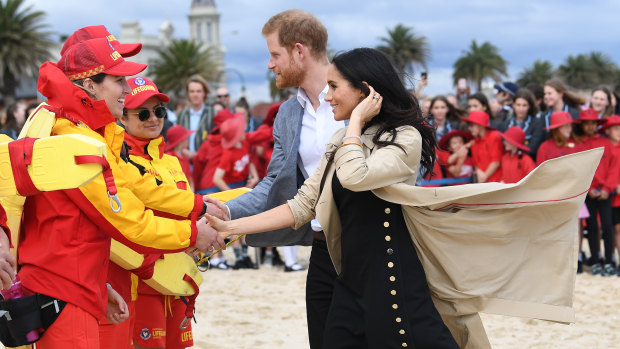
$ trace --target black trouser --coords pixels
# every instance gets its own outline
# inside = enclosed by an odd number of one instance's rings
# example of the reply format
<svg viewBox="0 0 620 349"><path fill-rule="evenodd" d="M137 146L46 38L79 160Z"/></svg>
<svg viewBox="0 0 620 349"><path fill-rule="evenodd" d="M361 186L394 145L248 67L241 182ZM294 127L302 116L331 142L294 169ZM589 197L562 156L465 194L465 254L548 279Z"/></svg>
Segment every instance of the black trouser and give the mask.
<svg viewBox="0 0 620 349"><path fill-rule="evenodd" d="M596 263L600 262L599 258L600 242L598 238L599 225L598 224L598 215L600 215L602 234L602 238L604 242L605 255L606 263L611 263L614 249L614 238L613 234L611 198L605 200L601 200L587 196L585 202L589 212L590 216L587 220L588 239L589 247L591 252L592 260Z"/></svg>
<svg viewBox="0 0 620 349"><path fill-rule="evenodd" d="M334 267L328 252L327 245L325 241L314 239L310 259L307 277L306 288L306 303L308 330L310 346L311 349L322 349L324 331L327 317L332 299L334 284L337 274Z"/></svg>

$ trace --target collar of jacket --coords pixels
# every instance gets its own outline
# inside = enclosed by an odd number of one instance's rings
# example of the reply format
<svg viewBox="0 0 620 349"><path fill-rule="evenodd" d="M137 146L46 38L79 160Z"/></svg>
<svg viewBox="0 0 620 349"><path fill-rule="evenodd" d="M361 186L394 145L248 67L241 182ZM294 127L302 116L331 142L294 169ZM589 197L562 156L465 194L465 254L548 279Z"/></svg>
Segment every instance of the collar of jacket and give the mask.
<svg viewBox="0 0 620 349"><path fill-rule="evenodd" d="M164 156L165 142L162 136L152 139L146 139L133 136L125 132L125 141L130 148L129 150L129 154L141 157L150 160L157 158L160 159Z"/></svg>
<svg viewBox="0 0 620 349"><path fill-rule="evenodd" d="M85 91L74 85L54 63L47 61L39 68L38 91L48 98L48 103L53 107L58 109L57 117L63 117L77 124L81 122L97 132L101 132L101 128L116 121L116 119L109 110L104 100L95 101L90 98Z"/></svg>

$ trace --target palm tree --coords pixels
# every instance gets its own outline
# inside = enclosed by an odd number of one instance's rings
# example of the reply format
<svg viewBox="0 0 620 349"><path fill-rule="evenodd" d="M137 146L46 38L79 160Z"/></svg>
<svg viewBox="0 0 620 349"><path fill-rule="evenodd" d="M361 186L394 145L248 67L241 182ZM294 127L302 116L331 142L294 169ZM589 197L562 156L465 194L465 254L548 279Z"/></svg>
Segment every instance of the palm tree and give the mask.
<svg viewBox="0 0 620 349"><path fill-rule="evenodd" d="M526 86L531 83L537 83L543 86L545 82L553 77L554 73L552 64L548 61L544 61L537 59L530 68L525 68L520 74L517 83L520 86Z"/></svg>
<svg viewBox="0 0 620 349"><path fill-rule="evenodd" d="M484 42L481 46L473 39L468 51L464 51L462 56L454 63L454 69L453 78L455 86L459 78L466 78L467 80L475 82L479 92L481 89L482 81L488 78L490 78L497 82L500 82L502 76L507 76L507 63L499 53L497 47L488 42Z"/></svg>
<svg viewBox="0 0 620 349"><path fill-rule="evenodd" d="M176 96L180 96L185 87L186 79L193 75L197 74L202 76L209 81L215 80L220 71L220 65L215 59L212 47L204 48L199 44L183 39L180 40L174 39L168 47L158 50L159 58L152 65L150 74L152 74L157 85L161 90L168 91Z"/></svg>
<svg viewBox="0 0 620 349"><path fill-rule="evenodd" d="M426 69L427 62L430 58L430 50L428 42L425 36L421 35L417 35L413 32L413 28L398 24L392 30L388 29L388 37L381 37L380 40L385 44L377 46L377 49L388 55L397 69L402 73L414 73L414 65L420 65Z"/></svg>
<svg viewBox="0 0 620 349"><path fill-rule="evenodd" d="M592 84L592 76L591 63L586 55L582 54L575 56L571 55L567 57L564 64L560 65L557 71L558 74L567 84L576 88L586 88Z"/></svg>
<svg viewBox="0 0 620 349"><path fill-rule="evenodd" d="M589 59L591 67L595 85L608 84L613 84L615 81L615 73L618 68L616 64L611 60L609 56L601 52L594 51L589 54ZM594 85L590 87L595 87Z"/></svg>
<svg viewBox="0 0 620 349"><path fill-rule="evenodd" d="M5 104L12 104L15 99L15 91L19 84L20 78L24 77L31 78L35 76L40 65L51 57L49 52L53 44L50 37L51 33L42 30L48 26L42 22L46 14L41 11L34 11L31 5L22 9L23 0L0 0L0 58L0 91L3 95Z"/></svg>

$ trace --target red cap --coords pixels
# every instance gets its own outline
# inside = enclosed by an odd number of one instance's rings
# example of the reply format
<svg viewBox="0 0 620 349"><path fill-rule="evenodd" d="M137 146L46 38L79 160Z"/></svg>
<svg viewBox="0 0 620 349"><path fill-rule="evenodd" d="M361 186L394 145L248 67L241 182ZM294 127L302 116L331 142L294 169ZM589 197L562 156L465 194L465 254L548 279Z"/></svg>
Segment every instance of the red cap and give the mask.
<svg viewBox="0 0 620 349"><path fill-rule="evenodd" d="M192 130L187 130L181 125L175 125L168 129L166 134L167 140L166 144L165 151L169 151L171 150L182 141L195 132Z"/></svg>
<svg viewBox="0 0 620 349"><path fill-rule="evenodd" d="M525 145L525 133L520 127L516 126L512 126L501 135L504 139L523 151L529 152L531 149Z"/></svg>
<svg viewBox="0 0 620 349"><path fill-rule="evenodd" d="M620 125L620 116L618 115L613 115L605 119L604 120L604 124L602 127L601 131L603 131L608 128L612 126Z"/></svg>
<svg viewBox="0 0 620 349"><path fill-rule="evenodd" d="M102 73L117 76L131 76L139 73L146 69L147 65L124 60L118 51L116 51L110 42L104 38L98 38L77 43L69 48L59 60L57 65L68 77L71 81L87 78Z"/></svg>
<svg viewBox="0 0 620 349"><path fill-rule="evenodd" d="M444 135L440 140L438 144L438 148L442 150L449 151L448 146L449 148L449 143L451 138L458 136L463 138L464 143L466 143L472 139L473 138L470 132L462 130L454 130Z"/></svg>
<svg viewBox="0 0 620 349"><path fill-rule="evenodd" d="M550 119L550 126L545 129L550 130L551 130L562 126L567 124L571 124L574 122L570 113L565 111L559 111L551 114Z"/></svg>
<svg viewBox="0 0 620 349"><path fill-rule="evenodd" d="M140 107L145 101L154 96L164 103L168 103L170 99L166 94L160 93L157 87L150 79L143 77L134 77L126 80L131 88L131 94L127 94L125 98L125 108L130 109L134 109Z"/></svg>
<svg viewBox="0 0 620 349"><path fill-rule="evenodd" d="M221 129L221 125L227 120L234 117L234 114L228 109L223 109L216 114L213 119L214 125L213 130L212 128L211 133L215 133L219 131Z"/></svg>
<svg viewBox="0 0 620 349"><path fill-rule="evenodd" d="M573 121L578 124L582 122L583 121L592 121L603 122L599 117L599 115L594 109L590 108L580 111L579 117L577 120Z"/></svg>
<svg viewBox="0 0 620 349"><path fill-rule="evenodd" d="M114 48L125 58L133 56L139 53L142 47L142 43L122 44L111 34L108 31L104 25L97 25L95 26L89 26L76 30L65 42L60 52L61 56L64 55L65 51L74 45L80 42L97 38L104 38L108 39Z"/></svg>
<svg viewBox="0 0 620 349"><path fill-rule="evenodd" d="M246 123L246 116L242 113L235 113L233 117L228 119L221 124L220 129L220 133L222 136L222 147L225 149L229 149L233 147L243 136Z"/></svg>
<svg viewBox="0 0 620 349"><path fill-rule="evenodd" d="M483 111L472 111L467 118L461 118L461 120L463 120L467 122L477 124L485 127L489 129L494 129L496 128L490 126L489 123L490 118L489 114Z"/></svg>

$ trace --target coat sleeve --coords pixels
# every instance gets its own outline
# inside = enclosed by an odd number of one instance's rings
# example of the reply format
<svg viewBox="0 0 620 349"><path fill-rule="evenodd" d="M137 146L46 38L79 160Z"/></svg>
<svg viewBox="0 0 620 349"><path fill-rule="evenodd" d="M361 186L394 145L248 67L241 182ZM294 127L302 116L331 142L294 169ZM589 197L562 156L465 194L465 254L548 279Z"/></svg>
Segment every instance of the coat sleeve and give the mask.
<svg viewBox="0 0 620 349"><path fill-rule="evenodd" d="M286 134L287 130L285 126L285 119L276 119L273 130L274 146L272 156L267 169L267 175L258 184L253 190L237 198L227 202L226 204L230 211L230 218L233 219L257 214L264 211L267 203L269 193L274 182L277 176L282 170L286 163L286 152L282 145L282 138L286 137L290 137L290 134Z"/></svg>
<svg viewBox="0 0 620 349"><path fill-rule="evenodd" d="M181 217L188 218L193 216L198 217L203 208L203 201L201 196L185 190L179 189L176 185L170 184L157 184L153 176L148 173L141 173L139 168L130 163L125 163L122 159L119 163L119 170L122 171L126 178L127 187L130 188L137 198L141 200L147 208Z"/></svg>
<svg viewBox="0 0 620 349"><path fill-rule="evenodd" d="M345 146L338 149L335 155L336 172L343 187L353 191L365 191L385 187L392 184L402 182L415 181L421 157L422 138L418 131L410 126L399 128L395 141L401 148L395 145L391 145L375 149L367 159L362 148L354 145ZM381 138L391 137L391 135L385 135Z"/></svg>
<svg viewBox="0 0 620 349"><path fill-rule="evenodd" d="M160 251L173 252L181 251L195 244L197 232L195 217L190 220L175 220L157 217L145 205L131 190L124 172L110 148L108 146L106 156L114 179L118 197L121 204L121 211L116 213L112 211L110 199L107 194L107 187L102 173L89 183L77 189L64 190L67 195L84 213L89 219L99 226L101 230L113 238L140 253L162 252ZM69 122L57 122L52 131L53 134L83 134L90 137L96 138L96 133L91 130L74 126Z"/></svg>

